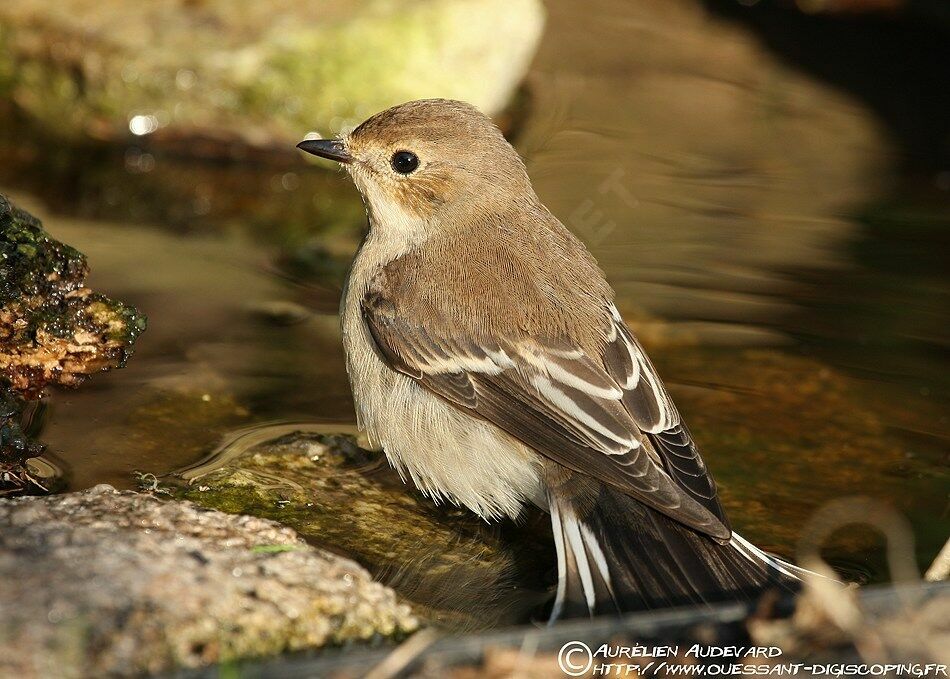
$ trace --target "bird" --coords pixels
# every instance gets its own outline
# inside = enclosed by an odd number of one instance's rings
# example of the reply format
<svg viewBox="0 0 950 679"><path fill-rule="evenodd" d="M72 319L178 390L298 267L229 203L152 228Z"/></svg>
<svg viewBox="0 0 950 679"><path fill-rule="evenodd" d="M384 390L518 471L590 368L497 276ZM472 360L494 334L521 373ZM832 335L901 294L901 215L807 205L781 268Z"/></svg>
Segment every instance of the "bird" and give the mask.
<svg viewBox="0 0 950 679"><path fill-rule="evenodd" d="M409 101L378 113L338 138L304 139L298 149L343 165L356 185L366 208L368 227L347 276L341 302L342 339L359 428L402 476L432 500L464 506L487 521L516 519L532 504L550 514L558 571L549 620L730 600L754 600L764 589L796 582L802 570L752 545L732 530L713 479L690 432L643 347L619 313L611 286L586 246L546 208L534 191L523 160L490 118L468 103L443 99Z"/></svg>

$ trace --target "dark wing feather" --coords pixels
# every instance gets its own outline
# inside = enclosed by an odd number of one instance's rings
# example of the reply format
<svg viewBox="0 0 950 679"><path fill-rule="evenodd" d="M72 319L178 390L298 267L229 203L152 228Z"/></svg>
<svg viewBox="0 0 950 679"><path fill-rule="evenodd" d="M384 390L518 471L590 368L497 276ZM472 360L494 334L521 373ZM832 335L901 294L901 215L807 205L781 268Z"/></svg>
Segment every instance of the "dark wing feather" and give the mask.
<svg viewBox="0 0 950 679"><path fill-rule="evenodd" d="M729 525L719 501L715 481L709 473L694 441L654 367L639 342L629 331L616 310L612 310L614 330L604 351L605 365L608 371L625 389L623 401L631 415L661 458L668 473L693 497L715 515L725 526Z"/></svg>
<svg viewBox="0 0 950 679"><path fill-rule="evenodd" d="M669 398L637 344L622 344L629 335L621 320L614 323L616 337L610 338L601 357L592 358L571 344L561 341L478 339L435 330L400 314L392 302L376 291L363 299L361 312L381 355L392 368L403 373L445 400L492 423L551 460L606 483L690 527L722 540L730 537L710 479Z"/></svg>

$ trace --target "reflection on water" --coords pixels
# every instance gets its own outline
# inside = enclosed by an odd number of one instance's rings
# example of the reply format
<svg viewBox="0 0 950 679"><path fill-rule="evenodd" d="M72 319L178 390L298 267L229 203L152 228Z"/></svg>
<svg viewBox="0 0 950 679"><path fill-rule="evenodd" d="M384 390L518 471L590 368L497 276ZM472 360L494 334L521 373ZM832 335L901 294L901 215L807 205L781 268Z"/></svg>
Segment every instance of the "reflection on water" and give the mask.
<svg viewBox="0 0 950 679"><path fill-rule="evenodd" d="M350 434L355 436L359 433L354 425L335 423L316 424L307 422L273 422L257 424L228 432L219 445L206 456L200 460L174 471L174 475L192 484L218 469L222 468L248 453L257 446L289 435L303 433L326 434ZM357 470L361 473L368 473L376 469L382 460L379 456L375 456L372 462Z"/></svg>
<svg viewBox="0 0 950 679"><path fill-rule="evenodd" d="M948 282L946 194L928 185L895 196L898 159L878 120L859 101L777 59L747 28L705 15L696 2L551 1L547 32L529 78L530 110L516 137L542 200L587 242L617 290L620 308L640 332L703 447L735 526L764 547L791 555L803 523L824 502L843 495L867 494L906 512L915 528L919 561L925 566L946 538L950 381L946 362ZM92 264L91 286L143 309L151 322L128 369L100 377L81 391L55 394L45 421L44 441L67 467L73 489L104 482L132 488L134 470L163 474L202 459L230 433L274 419L318 423L353 422L335 314L341 268L358 241L363 211L355 192L341 175L303 166L289 149L287 165L190 165L137 150L114 153L52 149L40 140L10 139L0 138L12 161L0 169L0 186L43 217L51 234L87 253ZM851 572L884 578L879 537L858 530L837 533L826 553ZM428 566L410 556L395 580L403 592L426 586L413 578ZM45 200L60 216L29 203L29 194Z"/></svg>

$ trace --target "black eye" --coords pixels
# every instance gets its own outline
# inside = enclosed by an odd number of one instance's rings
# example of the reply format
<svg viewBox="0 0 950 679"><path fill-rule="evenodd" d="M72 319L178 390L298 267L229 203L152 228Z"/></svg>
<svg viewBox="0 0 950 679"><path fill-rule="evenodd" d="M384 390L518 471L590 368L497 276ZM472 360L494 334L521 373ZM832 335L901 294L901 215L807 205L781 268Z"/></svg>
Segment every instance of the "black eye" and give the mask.
<svg viewBox="0 0 950 679"><path fill-rule="evenodd" d="M419 165L419 159L414 153L407 151L398 151L391 157L391 165L394 170L401 174L408 175L417 169Z"/></svg>

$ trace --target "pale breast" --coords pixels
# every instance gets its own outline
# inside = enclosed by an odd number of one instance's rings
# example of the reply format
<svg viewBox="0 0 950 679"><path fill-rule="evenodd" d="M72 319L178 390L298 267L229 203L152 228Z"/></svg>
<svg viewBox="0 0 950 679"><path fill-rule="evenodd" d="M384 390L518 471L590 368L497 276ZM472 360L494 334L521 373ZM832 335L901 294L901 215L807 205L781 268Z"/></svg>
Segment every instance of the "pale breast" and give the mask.
<svg viewBox="0 0 950 679"><path fill-rule="evenodd" d="M392 465L422 491L436 500L446 500L463 505L485 518L516 517L525 501L543 503L540 481L540 456L493 425L461 411L428 392L410 378L389 368L376 351L360 310L360 303L372 277L384 263L384 250L368 238L355 260L345 288L341 311L343 337L347 366L359 423L374 446L383 449Z"/></svg>

